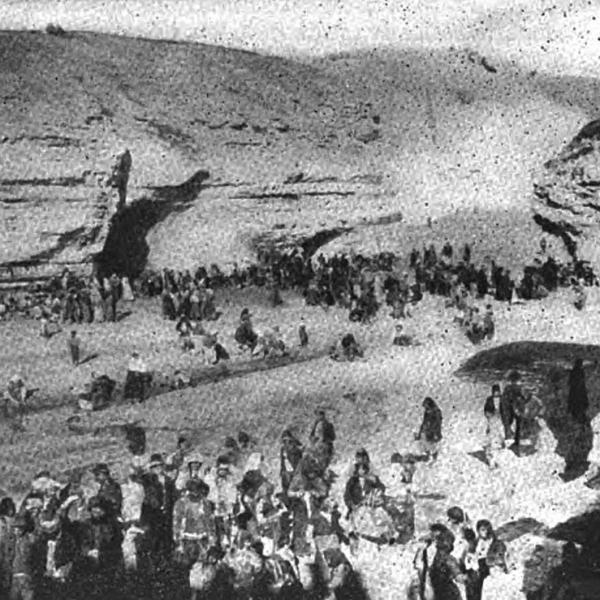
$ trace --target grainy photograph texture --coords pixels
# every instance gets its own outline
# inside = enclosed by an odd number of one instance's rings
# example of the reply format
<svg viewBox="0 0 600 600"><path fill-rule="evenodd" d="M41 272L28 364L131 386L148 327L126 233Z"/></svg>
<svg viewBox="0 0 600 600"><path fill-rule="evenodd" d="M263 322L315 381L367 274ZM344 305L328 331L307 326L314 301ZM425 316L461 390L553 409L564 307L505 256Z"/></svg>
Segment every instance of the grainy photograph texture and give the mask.
<svg viewBox="0 0 600 600"><path fill-rule="evenodd" d="M600 287L600 3L591 0L3 0L0 11L0 600L600 600Z"/></svg>

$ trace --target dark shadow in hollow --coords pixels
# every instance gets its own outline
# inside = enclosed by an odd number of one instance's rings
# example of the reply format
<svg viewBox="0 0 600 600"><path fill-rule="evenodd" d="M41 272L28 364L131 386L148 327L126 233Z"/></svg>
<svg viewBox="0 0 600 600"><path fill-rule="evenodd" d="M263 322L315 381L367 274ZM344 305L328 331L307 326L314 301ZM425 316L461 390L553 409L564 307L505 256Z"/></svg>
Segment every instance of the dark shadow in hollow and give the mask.
<svg viewBox="0 0 600 600"><path fill-rule="evenodd" d="M489 384L507 379L508 372L514 369L520 372L524 385L534 387L545 408L545 420L557 441L556 453L565 459L566 467L563 479L571 480L583 474L588 468L587 458L593 444L591 421L600 411L600 346L569 343L524 341L506 344L479 352L467 360L455 374ZM577 422L568 411L569 387L569 373L577 357L583 360L589 403L586 419Z"/></svg>
<svg viewBox="0 0 600 600"><path fill-rule="evenodd" d="M113 273L135 278L144 270L149 252L149 248L146 237L150 229L173 213L182 212L189 208L200 192L204 183L210 176L207 171L202 170L197 172L188 180L181 185L154 187L151 195L126 206L113 217L103 250L95 257L96 273L101 277L109 276Z"/></svg>

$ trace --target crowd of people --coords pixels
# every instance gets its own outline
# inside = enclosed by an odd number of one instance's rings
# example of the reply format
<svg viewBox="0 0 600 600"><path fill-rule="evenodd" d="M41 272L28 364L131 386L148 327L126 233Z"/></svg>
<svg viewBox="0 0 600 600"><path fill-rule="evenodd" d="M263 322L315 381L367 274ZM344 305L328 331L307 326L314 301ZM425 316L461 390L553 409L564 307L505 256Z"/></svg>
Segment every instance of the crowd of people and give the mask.
<svg viewBox="0 0 600 600"><path fill-rule="evenodd" d="M461 318L473 339L481 338L479 320L484 318L475 301L491 297L498 301L542 299L560 286L572 286L575 294L574 304L580 309L585 306L585 287L598 284L592 269L583 260L561 265L549 252L544 237L533 264L525 267L520 281L516 281L509 270L497 265L493 259L474 264L469 243L458 253L447 241L439 253L434 244L420 250L414 249L408 259L386 251L370 257L361 254L307 255L301 247L288 251L259 252L257 263L239 267L235 262L229 274L225 274L217 265L182 271L164 268L161 272L147 270L133 280L113 274L107 277L79 277L67 271L44 286L38 285L32 290L7 294L0 298L0 319L16 314L27 315L43 321L50 332L52 323L79 323L97 321L115 321L118 317L117 306L120 301L132 301L135 296L160 297L163 317L170 320L184 320L195 323L218 319L220 313L215 303L215 291L222 288L267 287L272 306L282 304L281 290L292 289L302 294L307 304L327 307L337 305L348 309L350 321L368 322L386 305L390 307L393 318L400 319L410 315L410 305L421 300L425 292L445 297L461 311Z"/></svg>
<svg viewBox="0 0 600 600"><path fill-rule="evenodd" d="M383 482L378 476L365 449L357 451L352 470L343 477L343 491L336 496L336 478L332 466L336 436L334 426L320 410L305 445L288 429L281 437L279 481L269 478L263 455L246 434L227 439L212 465L181 437L173 454L147 453L143 431L131 436L129 469L124 481L116 481L105 463L93 467L94 485L85 485L85 468L59 484L48 471L39 474L19 507L8 497L0 502L0 592L13 600L55 598L229 598L248 600L275 598L361 598L361 585L351 563L356 544L393 545L410 543L415 533L412 481L418 462L435 463L442 443L442 412L429 396L423 403L424 418L415 438L421 445L421 456L393 454L390 461L397 473L397 482ZM367 324L386 305L398 321L410 317L411 307L426 293L443 296L456 311L456 320L474 344L494 335L495 328L490 296L499 301L540 298L566 281L564 271L541 245L541 255L516 286L508 271L491 263L476 267L468 244L458 258L449 243L438 254L434 245L411 253L407 271L391 252L369 258L358 256L307 257L300 251L259 256L259 266L237 267L227 277L216 267L180 272L145 273L133 282L113 274L105 279L76 277L67 271L43 290L0 300L0 319L19 312L40 320L42 336L49 337L62 324L118 320L118 303L133 301L136 296L160 297L163 317L174 321L184 349L193 349L192 334L200 334L217 362L230 358L227 350L201 323L219 318L214 291L222 287L267 286L273 307L281 304L281 289L296 289L310 305L345 307L351 320ZM433 523L414 560L415 574L406 592L409 599L495 600L514 583L509 574L506 546L494 536L492 525L484 520L472 526L464 512L454 506L448 513L448 523ZM503 391L495 385L483 409L487 425L484 452L490 469L500 469L499 454L512 443L518 456L525 440L539 439L541 403L519 385L519 373L513 373ZM234 339L239 348L261 357L284 356L287 350L277 328L260 335L254 330L249 309L243 309ZM137 353L131 355L124 395L143 402L150 382L148 368ZM352 361L364 354L353 334L347 333L329 351L333 359ZM22 378L9 381L10 406L23 407L29 392ZM67 342L73 365L81 361L80 341L75 330ZM100 377L95 395L104 401L116 382ZM415 343L397 324L392 344L403 346ZM298 330L299 346L308 345L308 332L302 322ZM596 282L588 272L589 279L575 284L581 288ZM22 408L14 411L22 426Z"/></svg>
<svg viewBox="0 0 600 600"><path fill-rule="evenodd" d="M417 543L413 574L404 593L409 600L491 600L519 598L521 579L513 577L506 545L495 536L491 522L482 519L473 525L463 510L455 506L423 536L415 539L415 497L412 480L420 462L426 466L436 461L442 441L443 419L441 410L432 398L424 399L422 424L415 435L420 451L390 456L389 481L381 481L366 449L360 448L345 473L336 460L336 430L320 408L304 444L289 428L281 434L278 461L278 477L274 478L256 441L244 432L226 438L214 462L203 456L187 437L180 437L172 453L148 453L144 429L134 425L125 428L129 455L125 476L119 482L106 463L74 470L62 478L45 471L38 474L19 506L9 497L0 500L0 596L14 600L120 598L216 598L247 600L319 598L356 599L367 598L352 563L359 545L390 546ZM526 409L531 400L522 389L516 372L502 393L496 384L482 409L489 424L486 452L492 468L497 468L495 453L514 432L516 448L531 429L525 424L540 414Z"/></svg>

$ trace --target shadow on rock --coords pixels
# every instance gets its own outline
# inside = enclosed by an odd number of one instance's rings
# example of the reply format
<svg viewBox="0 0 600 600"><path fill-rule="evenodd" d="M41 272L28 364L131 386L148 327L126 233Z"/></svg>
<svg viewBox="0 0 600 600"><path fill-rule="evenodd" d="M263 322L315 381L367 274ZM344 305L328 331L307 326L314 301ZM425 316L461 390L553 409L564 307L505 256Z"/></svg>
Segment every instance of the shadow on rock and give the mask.
<svg viewBox="0 0 600 600"><path fill-rule="evenodd" d="M115 273L133 278L138 277L145 267L149 251L146 237L150 229L159 223L172 213L182 212L189 208L200 192L204 183L210 176L207 171L202 170L197 172L188 180L181 185L154 187L150 197L138 200L126 206L113 217L103 249L96 258L96 267L100 278Z"/></svg>

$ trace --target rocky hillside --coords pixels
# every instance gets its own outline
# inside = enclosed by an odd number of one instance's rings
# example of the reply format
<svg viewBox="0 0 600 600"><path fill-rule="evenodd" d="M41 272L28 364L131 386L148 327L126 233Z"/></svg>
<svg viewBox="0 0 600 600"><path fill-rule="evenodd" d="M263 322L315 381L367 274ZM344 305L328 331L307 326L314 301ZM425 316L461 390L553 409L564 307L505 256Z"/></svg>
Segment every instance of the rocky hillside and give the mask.
<svg viewBox="0 0 600 600"><path fill-rule="evenodd" d="M402 51L336 56L305 63L213 46L84 33L0 32L0 203L3 219L0 240L0 276L35 277L69 268L88 270L99 252L108 266L135 271L142 265L190 267L199 262L225 264L253 257L256 247L268 243L320 245L334 239L360 249L377 239L377 247L398 248L405 234L402 228L458 213L473 226L444 229L449 237L478 244L500 220L503 228L520 228L519 242L504 247L517 264L535 247L537 233L525 200L531 190L533 169L587 121L596 101L587 82L524 73L512 65L496 64L465 49L433 53ZM125 205L119 163L126 149L132 158ZM118 220L113 219L119 205L124 206Z"/></svg>
<svg viewBox="0 0 600 600"><path fill-rule="evenodd" d="M583 127L570 143L559 152L557 156L546 163L542 172L535 183L535 220L547 231L562 238L572 255L591 262L597 269L600 264L600 233L598 228L600 208L600 120L595 120Z"/></svg>

